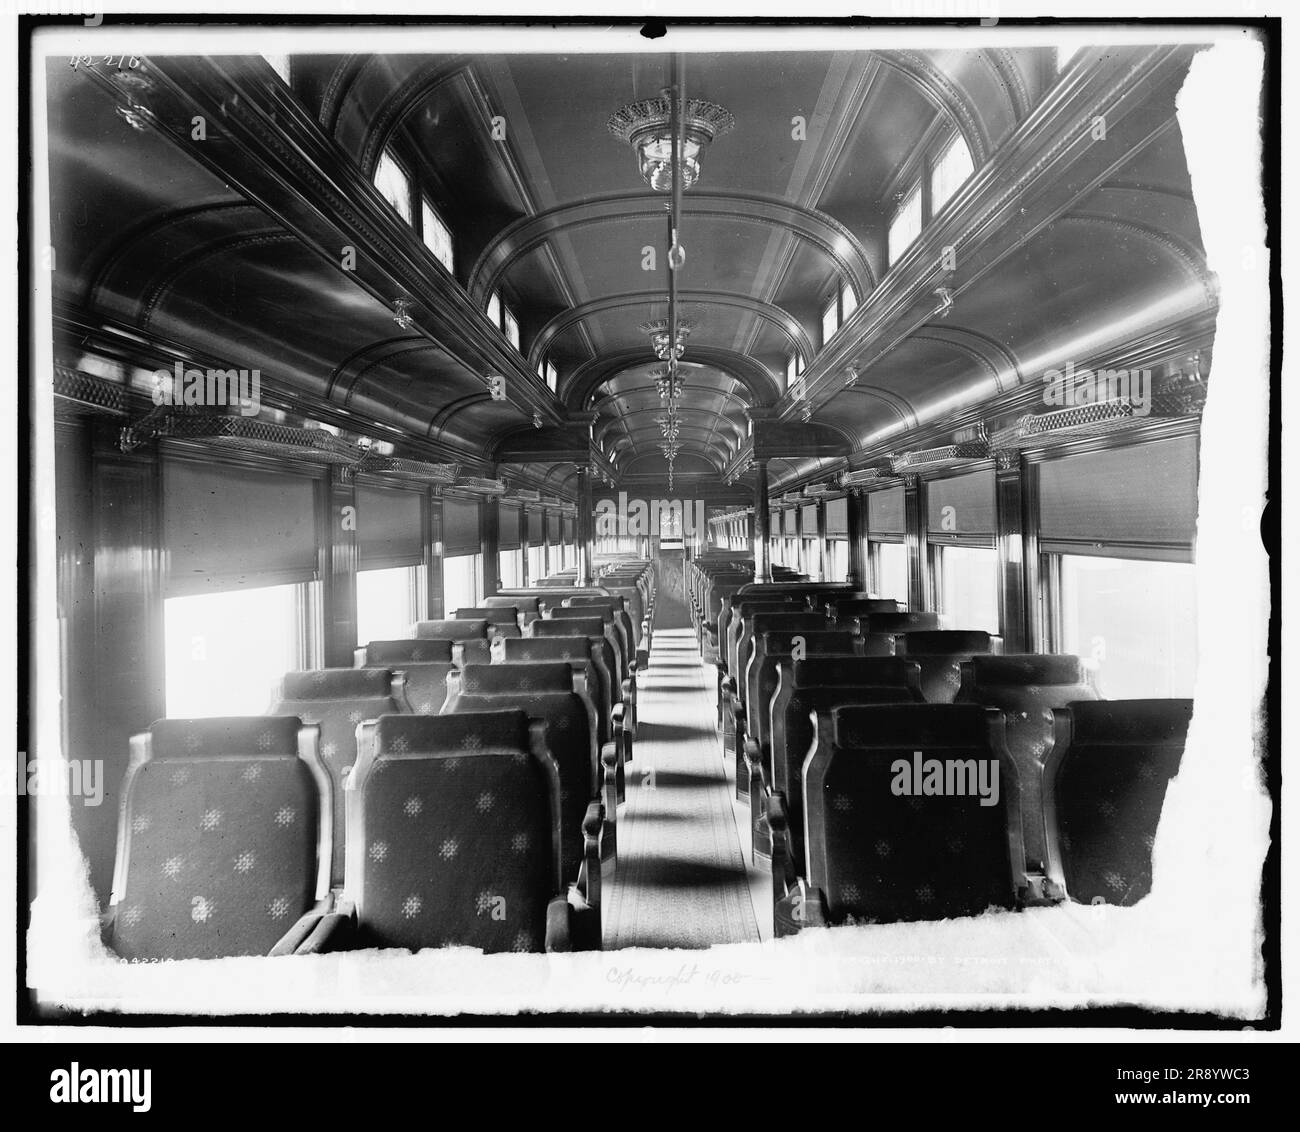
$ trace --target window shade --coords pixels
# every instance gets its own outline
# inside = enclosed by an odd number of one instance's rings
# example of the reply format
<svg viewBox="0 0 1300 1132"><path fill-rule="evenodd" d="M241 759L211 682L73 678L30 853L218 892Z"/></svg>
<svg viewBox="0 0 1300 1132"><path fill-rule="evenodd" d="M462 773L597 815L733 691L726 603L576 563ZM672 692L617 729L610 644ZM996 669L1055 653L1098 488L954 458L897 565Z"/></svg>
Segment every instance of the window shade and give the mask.
<svg viewBox="0 0 1300 1132"><path fill-rule="evenodd" d="M547 530L549 542L554 545L559 544L560 540L560 517L558 513L548 513L547 518Z"/></svg>
<svg viewBox="0 0 1300 1132"><path fill-rule="evenodd" d="M417 492L365 487L358 485L356 494L359 565L361 569L418 565L423 559L422 541L421 498Z"/></svg>
<svg viewBox="0 0 1300 1132"><path fill-rule="evenodd" d="M1131 446L1090 452L1043 462L1038 467L1040 522L1040 547L1044 550L1068 549L1070 553L1105 555L1122 546L1168 546L1189 551L1195 539L1197 474L1197 437L1185 436Z"/></svg>
<svg viewBox="0 0 1300 1132"><path fill-rule="evenodd" d="M890 535L900 537L905 533L904 489L900 486L882 491L874 492L868 495L868 535L873 538L883 535Z"/></svg>
<svg viewBox="0 0 1300 1132"><path fill-rule="evenodd" d="M845 498L827 500L825 517L826 535L830 538L848 538L848 512L849 500Z"/></svg>
<svg viewBox="0 0 1300 1132"><path fill-rule="evenodd" d="M929 532L940 535L953 534L994 537L996 533L994 472L990 469L930 481L926 484L927 498L927 528Z"/></svg>
<svg viewBox="0 0 1300 1132"><path fill-rule="evenodd" d="M788 536L795 536L797 533L797 514L795 508L790 508L784 512L784 533Z"/></svg>
<svg viewBox="0 0 1300 1132"><path fill-rule="evenodd" d="M163 545L167 548L165 592L170 596L313 580L317 572L316 497L312 478L222 465L202 465L180 460L163 461Z"/></svg>
<svg viewBox="0 0 1300 1132"><path fill-rule="evenodd" d="M562 522L563 540L566 545L574 545L576 541L576 519L573 517L565 517Z"/></svg>
<svg viewBox="0 0 1300 1132"><path fill-rule="evenodd" d="M521 545L520 528L520 508L516 505L508 505L500 504L499 509L498 550L512 550L519 549Z"/></svg>
<svg viewBox="0 0 1300 1132"><path fill-rule="evenodd" d="M819 533L818 516L818 509L815 503L802 507L802 527L803 537L809 538L817 537Z"/></svg>
<svg viewBox="0 0 1300 1132"><path fill-rule="evenodd" d="M529 543L533 546L540 546L544 540L544 512L529 510L527 514L527 530Z"/></svg>
<svg viewBox="0 0 1300 1132"><path fill-rule="evenodd" d="M445 498L442 507L442 538L445 558L481 552L479 525L479 503Z"/></svg>

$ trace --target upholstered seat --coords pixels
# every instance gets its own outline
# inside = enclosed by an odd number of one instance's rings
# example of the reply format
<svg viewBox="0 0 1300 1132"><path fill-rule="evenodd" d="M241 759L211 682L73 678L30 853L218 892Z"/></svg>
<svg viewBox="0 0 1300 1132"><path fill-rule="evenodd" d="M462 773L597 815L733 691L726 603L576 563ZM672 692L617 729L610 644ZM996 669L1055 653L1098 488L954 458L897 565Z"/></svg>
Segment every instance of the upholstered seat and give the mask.
<svg viewBox="0 0 1300 1132"><path fill-rule="evenodd" d="M331 781L319 759L319 730L291 716L159 720L131 741L131 758L123 783L116 867L105 933L106 944L125 959L179 959L271 954L296 947L314 916L326 910L333 839Z"/></svg>
<svg viewBox="0 0 1300 1132"><path fill-rule="evenodd" d="M916 661L920 668L920 687L924 700L931 703L952 703L960 685L962 664L977 655L998 653L1002 640L983 631L961 630L938 631L926 630L896 632L895 653ZM873 625L876 618L868 618Z"/></svg>
<svg viewBox="0 0 1300 1132"><path fill-rule="evenodd" d="M1152 853L1168 783L1178 772L1194 705L1191 699L1144 699L1078 702L1054 711L1055 741L1044 770L1044 806L1049 874L1073 901L1133 905L1149 893L1152 882Z"/></svg>
<svg viewBox="0 0 1300 1132"><path fill-rule="evenodd" d="M585 692L575 691L572 671L567 662L467 666L452 682L443 713L450 714L517 708L546 723L547 745L557 765L561 790L561 837L562 859L566 876L582 872L584 897L593 908L600 908L600 856L596 858L594 871L585 867L585 832L594 816L598 833L607 828L612 834L615 812L605 801L615 798L617 757L611 745L603 751L598 743L595 710Z"/></svg>
<svg viewBox="0 0 1300 1132"><path fill-rule="evenodd" d="M1024 876L1015 820L1008 823L1008 810L1016 806L1015 765L1004 750L1001 713L973 706L884 704L835 708L818 712L814 744L803 769L807 876L797 878L789 869L789 855L781 848L783 893L777 919L786 926L935 919L977 915L991 908L1013 908ZM935 766L941 793L931 790ZM782 839L778 811L774 841ZM774 845L774 884L778 854Z"/></svg>
<svg viewBox="0 0 1300 1132"><path fill-rule="evenodd" d="M1055 739L1053 710L1075 702L1100 698L1078 656L1043 654L975 656L961 664L961 682L954 701L996 708L1004 712L1008 752L1017 761L1021 790L1020 809L1027 865L1031 873L1043 874L1046 856L1042 795L1043 765Z"/></svg>
<svg viewBox="0 0 1300 1132"><path fill-rule="evenodd" d="M344 831L343 786L356 758L356 728L362 721L376 718L380 715L410 712L410 707L403 688L404 679L388 668L317 669L288 673L283 679L279 696L271 714L302 717L303 722L320 725L320 759L328 771L334 787L334 829ZM336 886L342 883L345 845L343 837L334 838L332 878Z"/></svg>
<svg viewBox="0 0 1300 1132"><path fill-rule="evenodd" d="M400 671L404 678L404 692L411 712L437 715L446 696L446 676L453 667L453 641L416 640L373 641L357 651L357 667L386 667Z"/></svg>
<svg viewBox="0 0 1300 1132"><path fill-rule="evenodd" d="M299 950L306 953L353 947L409 948L468 946L492 952L570 951L582 900L567 895L560 857L560 784L541 721L531 722L521 709L436 716L385 716L361 729L358 767L348 786L349 848L345 900L339 912L323 918Z"/></svg>

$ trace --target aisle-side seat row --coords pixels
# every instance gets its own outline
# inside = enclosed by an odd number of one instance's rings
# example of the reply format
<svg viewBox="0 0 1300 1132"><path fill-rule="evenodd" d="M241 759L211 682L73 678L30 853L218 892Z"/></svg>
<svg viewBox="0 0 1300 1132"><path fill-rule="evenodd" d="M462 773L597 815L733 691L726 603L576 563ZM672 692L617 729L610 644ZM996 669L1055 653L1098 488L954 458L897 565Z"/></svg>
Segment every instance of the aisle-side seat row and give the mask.
<svg viewBox="0 0 1300 1132"><path fill-rule="evenodd" d="M435 747L447 729L402 729L394 719L522 710L533 733L525 749L553 765L558 786L560 856L571 912L562 924L552 905L550 929L484 934L466 930L458 939L415 931L423 947L458 941L495 950L539 946L600 947L600 886L616 864L616 811L623 792L624 764L632 755L637 630L626 618L622 597L605 596L566 613L560 604L529 606L526 597L507 609L525 635L487 638L485 616L420 623L410 640L373 642L357 653L357 668L288 674L280 698L267 719L161 720L132 746L142 766L157 758L154 733L173 734L191 727L181 744L187 751L213 750L217 766L231 766L264 742L275 748L275 725L266 730L267 720L306 720L298 741L317 787L315 806L326 891L313 890L312 913L331 912L323 931L334 946L348 939L370 945L411 946L402 933L380 935L355 896L375 862L360 854L369 841L353 811L369 735L382 755L384 734L393 736L390 757L418 737L426 758L457 760ZM166 931L152 936L158 954L172 956L265 952L263 947L231 951L241 936L203 928L219 924L215 909L242 916L252 914L226 891L220 842L202 836L215 819L183 807L173 813L181 827L128 815L139 803L135 785L152 786L159 778L133 771L126 782L109 940L122 953L138 954L151 929L140 924L172 921L181 910L146 907L186 895L153 874L139 838L160 837L185 850L163 857L163 878L190 869L210 892L189 894L197 933L209 947ZM447 847L461 844L460 824L485 820L496 794L482 790L468 804L437 811ZM489 855L480 847L474 854L508 871L524 867L504 840ZM280 940L279 952L323 946L321 931L309 939L300 932ZM227 797L231 820L243 825L248 797ZM485 740L471 729L460 735L467 751L477 751ZM407 909L430 906L427 897L412 891ZM425 813L423 798L414 795L408 818ZM238 873L250 872L260 855L253 850ZM177 743L165 744L165 761L176 758ZM484 642L468 659L462 644ZM508 917L508 898L491 913ZM257 728L257 745L249 746L245 732ZM340 915L359 930L350 938ZM286 905L305 916L299 901Z"/></svg>

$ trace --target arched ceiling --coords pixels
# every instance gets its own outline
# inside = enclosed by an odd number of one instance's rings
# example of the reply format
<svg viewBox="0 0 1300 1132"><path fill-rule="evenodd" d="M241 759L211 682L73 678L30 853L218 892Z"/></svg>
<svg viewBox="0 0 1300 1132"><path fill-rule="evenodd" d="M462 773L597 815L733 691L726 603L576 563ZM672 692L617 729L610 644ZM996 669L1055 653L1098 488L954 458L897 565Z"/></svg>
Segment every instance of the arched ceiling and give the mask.
<svg viewBox="0 0 1300 1132"><path fill-rule="evenodd" d="M463 342L484 332L432 310L414 330L394 325L391 300L338 262L338 248L309 240L220 146L202 153L155 128L135 129L121 115L122 92L51 62L48 75L57 300L84 324L99 318L251 369L338 410L374 420L468 461L489 464L502 440L532 426L539 403L556 422L595 412L591 435L621 473L640 475L658 467L663 407L648 376L657 365L640 323L667 316L666 199L641 183L632 151L605 130L608 116L624 103L656 95L669 79L667 54L420 54L413 33L411 54L294 55L291 92L260 59L152 61L181 89L190 70L248 102L267 106L287 162L317 147L334 198L305 202L321 216L341 212L362 231L372 202L341 210L353 178L369 179L385 146L400 155L455 235L455 281L480 312L498 291L517 314L523 337L515 382L529 384L527 399L492 400L485 382L488 364ZM946 139L960 132L979 168L1024 145L1026 119L1082 78L1057 75L1049 49L926 50L919 34L917 50L738 51L684 56L685 92L730 108L737 125L704 152L701 182L685 195L680 234L688 256L678 274L681 313L695 323L685 356L679 466L715 475L749 436L748 407L790 406L784 373L792 351L813 368L822 352L821 306L836 287L852 289L863 325L874 307L895 301L884 239L893 208ZM1214 305L1170 99L1150 109L1141 135L1051 216L959 290L952 311L915 321L843 388L815 398L811 419L840 431L848 455L959 404L1014 391L1067 351ZM570 490L572 464L561 460L525 471L554 490ZM549 360L559 371L554 396L531 378ZM442 271L400 222L422 271Z"/></svg>

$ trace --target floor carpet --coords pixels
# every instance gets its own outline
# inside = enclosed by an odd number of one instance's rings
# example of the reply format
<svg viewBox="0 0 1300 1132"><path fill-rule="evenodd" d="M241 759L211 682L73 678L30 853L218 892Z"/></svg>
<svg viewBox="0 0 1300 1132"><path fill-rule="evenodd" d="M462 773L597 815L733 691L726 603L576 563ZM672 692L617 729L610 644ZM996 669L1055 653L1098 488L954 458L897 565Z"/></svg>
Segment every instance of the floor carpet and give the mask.
<svg viewBox="0 0 1300 1132"><path fill-rule="evenodd" d="M633 763L628 767L626 803L618 815L618 870L603 910L605 948L644 947L706 948L714 944L758 941L759 935L713 716L716 707L691 629L665 629L655 632L648 671L638 675L638 732Z"/></svg>

